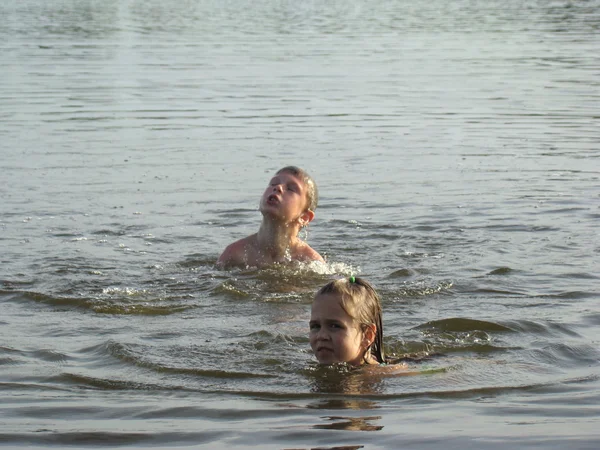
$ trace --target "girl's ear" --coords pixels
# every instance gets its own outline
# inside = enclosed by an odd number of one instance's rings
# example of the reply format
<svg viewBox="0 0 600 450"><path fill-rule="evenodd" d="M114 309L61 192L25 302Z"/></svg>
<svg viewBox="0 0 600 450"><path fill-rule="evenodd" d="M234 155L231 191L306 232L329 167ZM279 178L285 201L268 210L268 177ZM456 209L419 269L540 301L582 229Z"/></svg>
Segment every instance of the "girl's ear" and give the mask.
<svg viewBox="0 0 600 450"><path fill-rule="evenodd" d="M363 333L363 345L365 349L369 348L374 342L375 341L377 328L375 324L369 324L365 326Z"/></svg>

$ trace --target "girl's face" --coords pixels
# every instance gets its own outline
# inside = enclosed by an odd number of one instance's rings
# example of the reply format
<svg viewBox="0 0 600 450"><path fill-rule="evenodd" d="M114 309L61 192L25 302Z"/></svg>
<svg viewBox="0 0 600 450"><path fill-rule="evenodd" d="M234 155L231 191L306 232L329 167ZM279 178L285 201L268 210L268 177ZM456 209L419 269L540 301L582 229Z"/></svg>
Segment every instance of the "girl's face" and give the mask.
<svg viewBox="0 0 600 450"><path fill-rule="evenodd" d="M369 344L366 340L364 334L354 319L345 312L341 305L339 296L334 294L322 294L315 297L312 306L310 324L310 341L311 347L319 363L328 364L345 362L354 365L360 365L362 361Z"/></svg>

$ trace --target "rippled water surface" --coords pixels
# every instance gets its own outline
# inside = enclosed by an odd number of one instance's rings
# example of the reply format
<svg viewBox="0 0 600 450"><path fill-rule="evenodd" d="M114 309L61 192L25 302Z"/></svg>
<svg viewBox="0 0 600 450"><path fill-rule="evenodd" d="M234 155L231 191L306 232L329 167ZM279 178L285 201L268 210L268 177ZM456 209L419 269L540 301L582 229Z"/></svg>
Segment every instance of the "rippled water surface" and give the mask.
<svg viewBox="0 0 600 450"><path fill-rule="evenodd" d="M431 449L494 448L597 449L600 444L599 298L600 262L600 4L599 0L301 1L26 0L0 3L0 250L0 446L36 448L186 448L359 449L400 448ZM308 315L313 292L333 277L353 275L369 278L383 297L386 351L405 358L412 375L373 375L317 366L308 346ZM259 229L258 199L273 172L289 163L302 166L316 178L321 201L306 239L327 258L327 266L298 265L222 270L214 265L225 245Z"/></svg>

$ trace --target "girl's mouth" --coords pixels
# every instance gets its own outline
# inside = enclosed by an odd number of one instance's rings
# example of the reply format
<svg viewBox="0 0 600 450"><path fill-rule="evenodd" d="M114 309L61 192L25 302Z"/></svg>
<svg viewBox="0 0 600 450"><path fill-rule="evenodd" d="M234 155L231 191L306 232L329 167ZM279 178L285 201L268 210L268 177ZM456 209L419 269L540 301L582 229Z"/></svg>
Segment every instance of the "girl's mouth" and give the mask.
<svg viewBox="0 0 600 450"><path fill-rule="evenodd" d="M318 347L317 350L318 354L320 352L333 352L333 350L329 348L325 347Z"/></svg>

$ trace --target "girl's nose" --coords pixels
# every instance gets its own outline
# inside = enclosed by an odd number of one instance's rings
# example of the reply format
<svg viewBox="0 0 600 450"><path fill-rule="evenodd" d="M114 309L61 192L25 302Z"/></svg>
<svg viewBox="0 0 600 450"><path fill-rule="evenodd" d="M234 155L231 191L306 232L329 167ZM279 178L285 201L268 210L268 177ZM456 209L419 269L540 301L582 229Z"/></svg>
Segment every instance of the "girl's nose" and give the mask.
<svg viewBox="0 0 600 450"><path fill-rule="evenodd" d="M279 184L277 184L273 186L273 191L282 192L283 192L283 189L281 185Z"/></svg>
<svg viewBox="0 0 600 450"><path fill-rule="evenodd" d="M329 338L329 336L326 330L325 330L323 326L319 331L317 335L317 340L328 340Z"/></svg>

